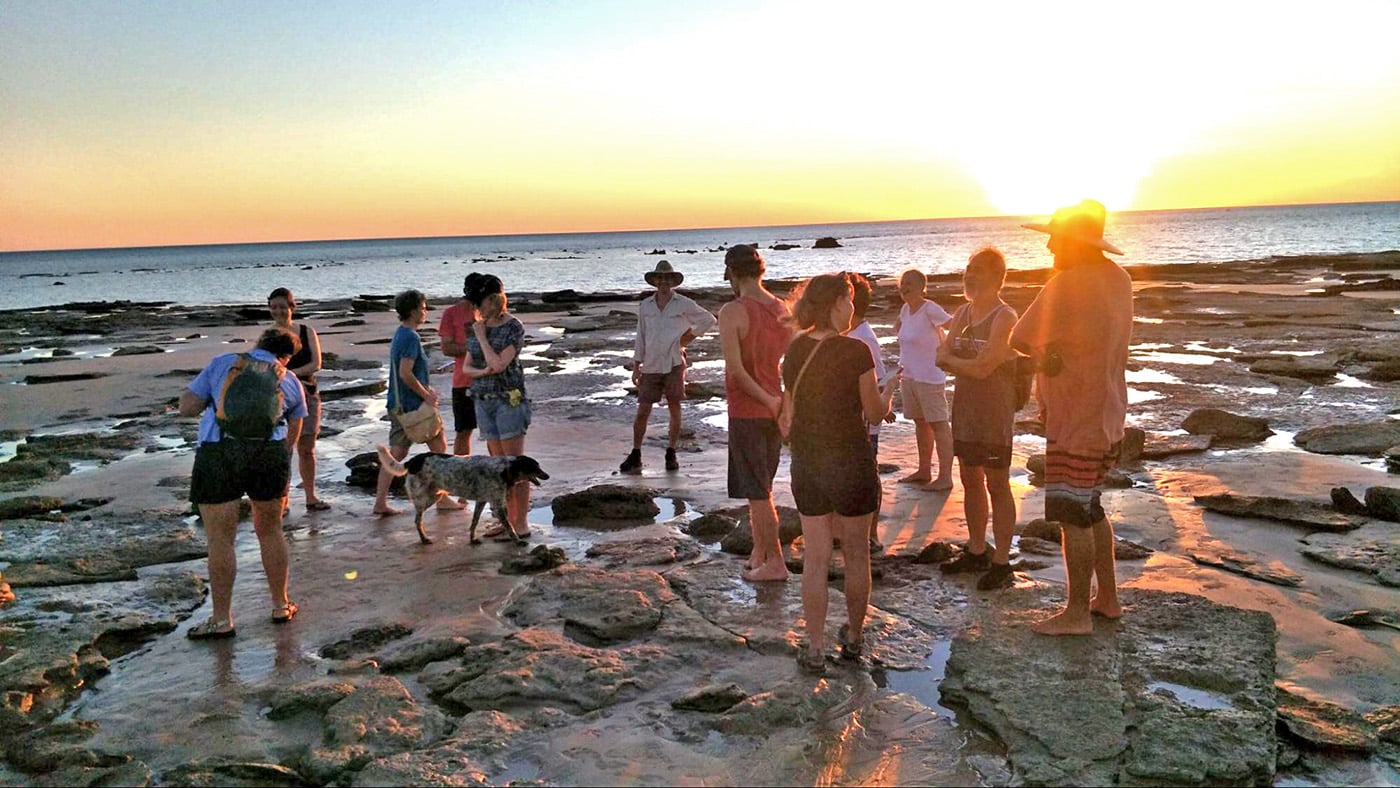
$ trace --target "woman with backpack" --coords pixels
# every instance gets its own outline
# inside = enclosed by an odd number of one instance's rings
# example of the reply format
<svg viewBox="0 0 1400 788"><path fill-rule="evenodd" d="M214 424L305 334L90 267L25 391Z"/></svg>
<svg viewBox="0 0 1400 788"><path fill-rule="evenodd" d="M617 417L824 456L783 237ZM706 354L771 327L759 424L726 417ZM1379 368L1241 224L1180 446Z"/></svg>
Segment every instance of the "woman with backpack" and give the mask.
<svg viewBox="0 0 1400 788"><path fill-rule="evenodd" d="M781 366L784 394L783 410L790 414L792 493L801 518L804 547L804 565L801 587L808 642L798 657L800 667L817 674L825 670L824 632L828 603L828 572L835 538L839 538L845 562L844 585L848 622L838 635L842 659L856 660L863 650L863 628L870 591L871 576L868 528L880 504L881 490L867 424L880 422L889 412L893 389L879 390L871 351L861 340L842 335L850 329L854 313L853 288L847 274L830 274L814 277L798 289L792 318L803 331L790 342Z"/></svg>
<svg viewBox="0 0 1400 788"><path fill-rule="evenodd" d="M296 323L293 319L296 302L289 288L279 287L268 296L268 307L275 326L299 336L300 348L287 363L287 371L293 373L301 381L305 396L307 411L296 447L299 472L305 495L305 507L307 512L328 510L331 506L317 497L315 489L316 460L315 449L320 424L321 402L317 389L316 374L322 367L321 345L316 331L305 322Z"/></svg>
<svg viewBox="0 0 1400 788"><path fill-rule="evenodd" d="M970 302L957 309L949 325L949 341L938 350L937 365L956 376L951 423L955 457L959 464L969 536L965 551L956 559L939 567L948 574L986 570L976 585L982 591L1009 587L1015 582L1008 561L1017 513L1009 478L1017 394L1016 389L1017 353L1010 348L1009 337L1019 315L1000 298L1007 266L1001 252L989 247L972 254L964 274L964 294ZM993 554L988 557L986 537L989 503L995 546Z"/></svg>

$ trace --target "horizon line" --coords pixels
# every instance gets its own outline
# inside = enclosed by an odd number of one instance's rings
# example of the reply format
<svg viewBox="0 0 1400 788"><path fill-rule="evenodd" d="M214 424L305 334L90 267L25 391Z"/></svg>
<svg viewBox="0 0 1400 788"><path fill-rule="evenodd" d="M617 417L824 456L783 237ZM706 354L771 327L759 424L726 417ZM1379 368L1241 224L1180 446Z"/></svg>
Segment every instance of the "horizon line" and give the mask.
<svg viewBox="0 0 1400 788"><path fill-rule="evenodd" d="M1034 217L1047 214L990 214L975 216L954 216L855 220L777 224L590 230L444 235L322 238L168 244L0 250L0 255L116 251L244 246L389 241L412 241L478 238L525 238L539 236L686 232L712 230L740 230L811 226L837 226L888 223ZM1318 207L1325 206L1382 204L1400 202L1400 199L1302 203L1269 203L1205 206L1181 208L1128 209L1108 212L1112 214L1134 214L1203 211L1241 208Z"/></svg>

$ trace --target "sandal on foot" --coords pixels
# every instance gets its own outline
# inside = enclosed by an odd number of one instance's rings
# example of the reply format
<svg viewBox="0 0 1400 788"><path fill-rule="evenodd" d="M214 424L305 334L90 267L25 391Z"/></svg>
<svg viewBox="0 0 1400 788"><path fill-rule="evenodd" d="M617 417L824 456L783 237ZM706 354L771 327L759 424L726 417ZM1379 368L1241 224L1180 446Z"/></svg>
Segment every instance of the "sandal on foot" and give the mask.
<svg viewBox="0 0 1400 788"><path fill-rule="evenodd" d="M231 622L211 618L187 631L186 635L188 639L197 640L220 639L233 638L236 633Z"/></svg>
<svg viewBox="0 0 1400 788"><path fill-rule="evenodd" d="M481 535L484 538L495 539L508 532L504 524L497 522L496 524L484 530Z"/></svg>
<svg viewBox="0 0 1400 788"><path fill-rule="evenodd" d="M838 632L838 636L840 643L840 655L843 660L852 661L858 660L863 655L863 636L861 641L854 643L848 642L849 624L842 624Z"/></svg>
<svg viewBox="0 0 1400 788"><path fill-rule="evenodd" d="M498 541L505 542L526 541L531 537L531 531L527 530L520 532L514 532L503 527L501 530L493 535L488 533L483 535Z"/></svg>
<svg viewBox="0 0 1400 788"><path fill-rule="evenodd" d="M299 608L296 603L289 601L286 605L275 608L270 619L275 623L288 623L297 613Z"/></svg>
<svg viewBox="0 0 1400 788"><path fill-rule="evenodd" d="M814 650L809 647L802 647L798 654L797 661L800 669L805 673L813 675L820 675L824 674L826 665L825 656L821 653Z"/></svg>
<svg viewBox="0 0 1400 788"><path fill-rule="evenodd" d="M307 502L305 506L306 511L310 512L317 511L328 511L331 507L330 503L320 500L309 502Z"/></svg>

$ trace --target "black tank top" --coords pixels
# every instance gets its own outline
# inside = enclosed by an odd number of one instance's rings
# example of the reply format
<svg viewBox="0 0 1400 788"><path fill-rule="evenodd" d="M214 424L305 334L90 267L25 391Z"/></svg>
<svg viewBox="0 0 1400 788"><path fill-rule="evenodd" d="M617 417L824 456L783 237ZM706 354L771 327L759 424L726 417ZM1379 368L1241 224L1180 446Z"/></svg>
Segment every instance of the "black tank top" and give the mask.
<svg viewBox="0 0 1400 788"><path fill-rule="evenodd" d="M312 360L312 354L309 348L309 328L304 322L300 327L300 350L289 359L286 366L290 369L305 365ZM316 385L314 372L311 376L298 376L302 382L304 388L314 390Z"/></svg>

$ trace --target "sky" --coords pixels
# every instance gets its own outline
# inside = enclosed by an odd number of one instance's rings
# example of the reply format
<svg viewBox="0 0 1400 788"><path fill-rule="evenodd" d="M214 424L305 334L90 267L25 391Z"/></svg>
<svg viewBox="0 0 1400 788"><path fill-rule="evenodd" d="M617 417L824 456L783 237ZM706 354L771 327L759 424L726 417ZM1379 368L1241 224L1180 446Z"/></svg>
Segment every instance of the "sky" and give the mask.
<svg viewBox="0 0 1400 788"><path fill-rule="evenodd" d="M353 2L0 0L0 251L242 242L714 227L1045 213L1090 196L1119 211L1240 205L1400 200L1400 3L1395 0L1036 2L649 2L537 1Z"/></svg>

